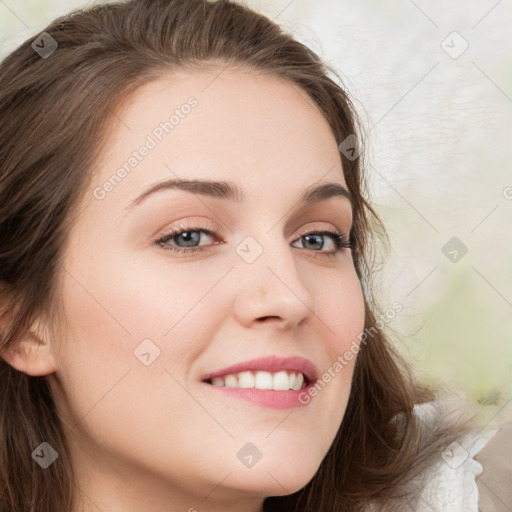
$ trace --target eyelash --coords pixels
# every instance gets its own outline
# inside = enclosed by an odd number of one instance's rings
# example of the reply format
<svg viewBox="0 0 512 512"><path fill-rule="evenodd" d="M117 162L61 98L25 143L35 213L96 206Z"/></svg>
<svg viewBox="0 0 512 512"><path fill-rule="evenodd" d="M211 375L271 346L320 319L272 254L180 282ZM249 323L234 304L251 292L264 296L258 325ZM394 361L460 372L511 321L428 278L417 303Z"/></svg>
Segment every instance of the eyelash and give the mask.
<svg viewBox="0 0 512 512"><path fill-rule="evenodd" d="M165 250L178 253L196 253L201 252L212 246L201 247L185 248L177 246L165 246L166 242L180 234L187 232L200 232L212 236L216 234L215 230L205 229L198 227L188 226L182 226L167 233L155 242ZM313 234L318 235L330 236L336 247L335 251L329 252L312 250L312 252L316 252L328 257L335 258L338 253L343 251L346 249L353 249L353 242L341 232L336 230L322 230L320 231L312 231L302 234L297 240Z"/></svg>

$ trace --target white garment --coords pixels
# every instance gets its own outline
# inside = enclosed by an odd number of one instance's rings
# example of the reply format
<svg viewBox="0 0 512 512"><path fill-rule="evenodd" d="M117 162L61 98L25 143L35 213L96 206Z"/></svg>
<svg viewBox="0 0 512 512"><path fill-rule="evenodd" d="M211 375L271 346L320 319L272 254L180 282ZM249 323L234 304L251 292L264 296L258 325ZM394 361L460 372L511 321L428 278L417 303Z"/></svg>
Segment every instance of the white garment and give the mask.
<svg viewBox="0 0 512 512"><path fill-rule="evenodd" d="M414 512L478 512L478 490L475 478L483 472L483 467L474 457L500 429L481 428L473 431L461 439L447 447L440 456L440 460L430 471L428 475L429 480L419 496L419 500L414 504ZM420 417L423 425L428 426L438 414L442 413L446 404L454 402L447 401L442 403L438 402L430 402L416 405L413 412Z"/></svg>

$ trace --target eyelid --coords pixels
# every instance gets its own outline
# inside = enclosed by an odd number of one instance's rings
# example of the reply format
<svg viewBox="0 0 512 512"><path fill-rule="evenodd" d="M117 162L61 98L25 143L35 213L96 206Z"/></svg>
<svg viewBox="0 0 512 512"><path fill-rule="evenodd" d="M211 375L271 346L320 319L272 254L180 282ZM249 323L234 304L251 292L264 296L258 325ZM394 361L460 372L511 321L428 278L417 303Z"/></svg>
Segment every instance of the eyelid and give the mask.
<svg viewBox="0 0 512 512"><path fill-rule="evenodd" d="M326 222L320 223L321 222L316 222L312 224L307 224L307 226L299 230L298 238L303 236L309 234L314 231L331 231L335 232L340 235L344 235L348 236L344 231L336 227L334 224L330 223L330 227L326 228L323 224L327 224Z"/></svg>
<svg viewBox="0 0 512 512"><path fill-rule="evenodd" d="M212 235L220 233L221 229L215 224L210 221L205 219L196 221L194 218L187 218L187 220L176 221L177 223L158 232L155 236L158 240L159 239L166 236L170 233L181 229L184 230L198 230L210 231Z"/></svg>

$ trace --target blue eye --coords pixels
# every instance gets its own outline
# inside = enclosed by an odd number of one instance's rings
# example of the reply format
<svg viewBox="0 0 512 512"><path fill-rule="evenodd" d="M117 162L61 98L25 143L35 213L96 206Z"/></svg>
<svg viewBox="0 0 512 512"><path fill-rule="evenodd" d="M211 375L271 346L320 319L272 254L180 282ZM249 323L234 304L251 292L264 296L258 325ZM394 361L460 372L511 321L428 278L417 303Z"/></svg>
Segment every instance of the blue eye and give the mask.
<svg viewBox="0 0 512 512"><path fill-rule="evenodd" d="M196 246L195 243L199 241L201 237L200 234L205 234L210 236L214 235L212 231L204 229L192 227L187 227L174 230L160 238L156 243L161 246L166 250L177 252L198 252L204 250L204 247ZM185 246L173 245L169 245L169 241L183 243Z"/></svg>
<svg viewBox="0 0 512 512"><path fill-rule="evenodd" d="M344 234L337 232L326 230L318 232L312 232L301 236L300 239L307 239L308 243L314 243L315 239L317 244L320 237L330 236L334 243L336 248L334 252L338 252L344 249L351 249L352 245L350 241L346 238ZM324 245L324 241L320 242L320 243L322 249Z"/></svg>
<svg viewBox="0 0 512 512"><path fill-rule="evenodd" d="M198 245L203 235L213 237L217 234L213 231L191 226L189 227L181 227L166 234L155 242L165 250L180 253L197 253L211 247L211 245L202 246ZM326 256L335 257L338 252L352 248L352 242L342 233L337 231L324 230L320 231L314 231L301 235L298 240L305 239L307 244L313 244L312 251L321 253ZM335 247L334 251L322 251L325 244L323 237L330 237ZM218 245L218 242L212 245Z"/></svg>

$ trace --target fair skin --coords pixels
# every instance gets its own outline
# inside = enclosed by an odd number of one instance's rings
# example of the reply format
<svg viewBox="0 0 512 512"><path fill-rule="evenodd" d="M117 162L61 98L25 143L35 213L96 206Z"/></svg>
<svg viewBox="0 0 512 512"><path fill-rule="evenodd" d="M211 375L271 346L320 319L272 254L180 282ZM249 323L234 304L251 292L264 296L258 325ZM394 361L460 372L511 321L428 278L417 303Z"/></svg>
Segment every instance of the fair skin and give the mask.
<svg viewBox="0 0 512 512"><path fill-rule="evenodd" d="M217 77L220 67L199 72L178 72L142 86L117 115L124 122L115 123L69 239L63 259L62 300L65 306L66 328L58 339L45 339L37 351L29 350L10 357L10 364L32 375L47 375L68 439L85 511L218 512L261 512L264 497L296 492L310 481L328 450L343 419L350 390L355 358L305 406L278 410L228 396L201 381L203 374L243 361L267 355L308 357L321 375L345 352L364 327L363 295L349 248L336 251L333 238L323 235L318 245L303 238L307 234L337 229L348 236L352 225L351 204L339 195L303 207L297 202L307 188L328 182L346 186L337 145L326 121L302 91L286 82L248 70L229 68ZM150 133L192 95L199 103L103 200L94 198L93 189L105 183L142 144ZM126 207L152 184L176 177L234 182L246 195L243 203L170 189L152 194L131 209ZM205 250L196 254L171 252L154 241L182 224L208 229L213 222L217 233L198 235ZM264 249L262 255L249 265L234 249L249 235ZM143 339L151 339L161 354L147 367L133 353ZM251 469L241 463L236 453L250 441L264 454ZM180 240L176 237L167 244L176 247Z"/></svg>

